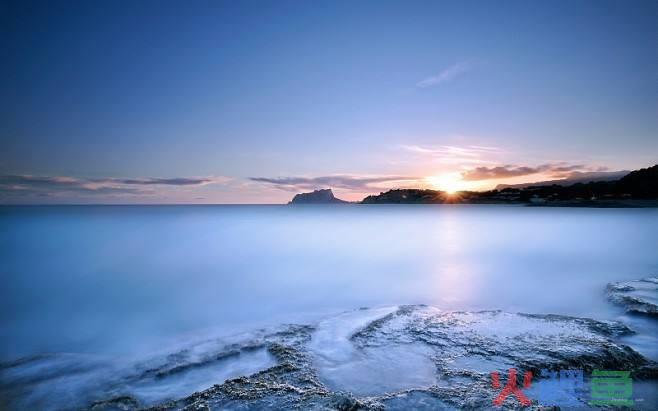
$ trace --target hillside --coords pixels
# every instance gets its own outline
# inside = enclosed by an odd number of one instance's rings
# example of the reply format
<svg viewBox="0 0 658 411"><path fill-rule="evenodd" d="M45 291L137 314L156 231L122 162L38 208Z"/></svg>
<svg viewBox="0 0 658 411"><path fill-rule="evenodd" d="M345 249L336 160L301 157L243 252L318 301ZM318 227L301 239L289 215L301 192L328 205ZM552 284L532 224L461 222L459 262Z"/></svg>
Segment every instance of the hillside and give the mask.
<svg viewBox="0 0 658 411"><path fill-rule="evenodd" d="M344 204L348 202L335 197L331 189L320 189L312 192L306 193L302 193L295 195L291 202L288 204Z"/></svg>

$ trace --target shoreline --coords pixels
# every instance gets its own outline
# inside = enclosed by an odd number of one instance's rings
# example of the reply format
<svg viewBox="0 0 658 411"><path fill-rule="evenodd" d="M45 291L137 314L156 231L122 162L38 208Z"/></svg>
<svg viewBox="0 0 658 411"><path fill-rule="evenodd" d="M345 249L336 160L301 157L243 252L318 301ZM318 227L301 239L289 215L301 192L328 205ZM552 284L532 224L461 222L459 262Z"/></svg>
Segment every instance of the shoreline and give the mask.
<svg viewBox="0 0 658 411"><path fill-rule="evenodd" d="M14 208L79 207L170 207L189 206L193 207L214 206L243 207L270 206L339 206L354 205L358 206L385 205L448 205L452 206L469 205L506 205L513 206L569 208L658 208L658 200L565 200L541 203L523 202L501 202L497 201L467 202L391 202L366 203L356 202L332 203L305 203L301 204L289 203L247 203L243 204L223 203L167 203L107 204L103 203L93 204L0 204L0 208Z"/></svg>

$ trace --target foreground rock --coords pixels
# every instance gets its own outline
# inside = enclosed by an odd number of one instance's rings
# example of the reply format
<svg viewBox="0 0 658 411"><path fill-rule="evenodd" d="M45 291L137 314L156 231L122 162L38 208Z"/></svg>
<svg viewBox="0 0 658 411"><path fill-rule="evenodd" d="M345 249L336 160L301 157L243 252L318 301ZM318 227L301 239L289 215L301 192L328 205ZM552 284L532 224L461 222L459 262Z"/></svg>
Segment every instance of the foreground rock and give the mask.
<svg viewBox="0 0 658 411"><path fill-rule="evenodd" d="M505 380L508 368L533 372L533 380L526 392L535 409L545 406L533 390L545 380L538 378L540 370L581 369L587 376L593 369L628 370L636 381L646 379L651 385L657 376L656 365L632 349L617 342L619 337L633 332L621 323L563 316L508 313L499 311L449 312L426 306L402 306L355 310L325 319L314 325L289 325L273 330L263 330L229 339L201 341L171 353L122 367L104 368L81 357L53 356L37 357L0 366L0 392L10 409L49 409L68 408L102 410L152 409L159 410L335 409L340 410L472 409L489 408L499 390L492 389L490 372L499 372ZM587 392L575 392L569 400L580 407L587 407ZM506 408L518 407L517 401L509 396L502 405Z"/></svg>
<svg viewBox="0 0 658 411"><path fill-rule="evenodd" d="M629 312L648 315L654 317L658 317L658 277L651 277L643 279L608 284L607 288L607 292L609 300L624 307Z"/></svg>
<svg viewBox="0 0 658 411"><path fill-rule="evenodd" d="M268 350L277 359L277 365L250 376L234 379L183 399L163 404L152 409L261 409L266 408L289 409L444 409L489 408L496 393L491 387L490 373L497 370L504 375L507 369L512 367L538 375L540 369L581 369L586 372L596 369L630 370L634 378L655 378L656 365L628 347L614 342L614 338L632 332L620 323L552 315L515 314L496 311L468 312L445 312L426 306L403 306L398 308L354 311L322 322L315 328L293 328L284 333L267 337ZM416 370L430 364L434 372L430 380L408 378L402 370L410 361ZM519 404L509 397L502 405L514 407ZM585 407L586 398L572 398ZM535 408L543 405L533 399ZM393 381L385 381L397 373Z"/></svg>

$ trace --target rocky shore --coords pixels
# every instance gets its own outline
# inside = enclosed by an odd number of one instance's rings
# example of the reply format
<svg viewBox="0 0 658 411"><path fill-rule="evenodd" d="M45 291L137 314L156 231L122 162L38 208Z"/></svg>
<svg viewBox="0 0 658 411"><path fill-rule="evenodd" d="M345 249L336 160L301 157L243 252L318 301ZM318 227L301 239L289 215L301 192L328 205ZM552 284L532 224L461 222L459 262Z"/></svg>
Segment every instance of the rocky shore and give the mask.
<svg viewBox="0 0 658 411"><path fill-rule="evenodd" d="M492 372L506 378L508 368L532 375L523 389L532 409L556 409L539 395L551 385L545 373L574 370L588 377L595 370L627 370L635 383L647 383L654 394L658 386L658 364L621 342L622 337L635 333L624 323L558 315L517 313L500 311L445 311L427 305L405 305L353 310L329 317L313 325L287 325L227 339L213 339L191 344L169 354L140 361L127 367L103 364L84 356L68 354L41 355L0 365L0 395L9 409L59 409L52 401L54 397L69 399L68 408L94 410L171 410L334 409L338 410L477 409L490 408L499 391L492 387ZM627 308L629 312L655 316L657 279L653 278L612 284L606 288L610 300ZM580 389L568 393L565 400L573 408L588 408L590 391ZM519 408L516 397L509 396L500 404L505 408ZM218 383L195 393L190 381L196 380L206 388L213 379ZM651 409L651 403L638 403L637 409ZM179 395L180 386L186 386L189 394ZM233 370L222 375L220 370Z"/></svg>
<svg viewBox="0 0 658 411"><path fill-rule="evenodd" d="M498 311L446 312L427 306L401 306L378 309L364 309L346 313L320 323L316 326L292 326L247 343L246 347L265 347L277 364L252 375L229 380L188 397L163 403L148 409L155 410L188 409L337 409L341 410L424 409L474 409L489 408L498 391L491 389L490 373L495 370L503 374L510 368L531 372L538 377L542 370L577 369L587 374L596 369L629 370L633 379L650 380L658 379L658 365L627 346L615 342L616 337L634 332L621 323L564 316L511 313ZM380 380L405 364L411 364L420 373L427 365L435 373L425 381L411 379L399 373L392 389ZM140 402L134 398L122 396L94 404L91 409L133 408ZM587 408L587 393L580 393L570 400ZM503 402L504 407L514 408L519 405L512 396ZM545 406L534 398L532 408L540 409ZM528 390L528 398L533 398L533 387ZM535 387L541 384L541 379L536 377ZM351 385L350 390L345 384L346 377ZM221 352L211 358L222 357Z"/></svg>
<svg viewBox="0 0 658 411"><path fill-rule="evenodd" d="M643 279L631 281L612 283L607 286L607 294L610 301L616 304L623 306L628 312L647 315L654 317L658 317L658 277L649 277Z"/></svg>

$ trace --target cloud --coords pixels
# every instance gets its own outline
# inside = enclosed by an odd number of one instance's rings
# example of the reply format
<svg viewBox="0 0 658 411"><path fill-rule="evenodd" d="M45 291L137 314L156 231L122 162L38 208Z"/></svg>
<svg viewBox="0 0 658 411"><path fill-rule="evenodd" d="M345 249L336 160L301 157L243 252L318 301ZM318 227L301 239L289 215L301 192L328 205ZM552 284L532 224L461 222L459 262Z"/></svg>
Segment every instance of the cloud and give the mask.
<svg viewBox="0 0 658 411"><path fill-rule="evenodd" d="M435 146L403 145L401 147L405 150L412 152L423 154L440 155L454 155L472 157L477 157L485 153L499 153L501 150L495 147L476 146L472 145L468 146L451 146L449 145Z"/></svg>
<svg viewBox="0 0 658 411"><path fill-rule="evenodd" d="M107 179L91 180L89 181L100 182L116 183L130 185L161 185L184 186L191 186L202 185L220 182L224 182L217 179L222 180L225 178L211 177L206 178L153 178L131 179Z"/></svg>
<svg viewBox="0 0 658 411"><path fill-rule="evenodd" d="M280 177L276 178L258 177L254 177L250 178L251 181L273 185L281 189L289 191L308 190L312 190L322 188L337 188L355 191L364 190L370 190L374 188L372 185L397 182L402 183L417 182L423 179L419 177L403 176L373 176L351 175L333 175L329 176L309 177Z"/></svg>
<svg viewBox="0 0 658 411"><path fill-rule="evenodd" d="M474 67L468 63L462 62L453 65L432 76L426 78L418 82L416 86L420 88L426 88L436 86L443 83L449 82L461 75L471 70Z"/></svg>
<svg viewBox="0 0 658 411"><path fill-rule="evenodd" d="M530 166L507 165L491 167L477 167L471 170L466 171L462 173L462 179L470 181L481 180L502 179L544 173L556 178L566 178L576 172L584 172L589 170L585 165L570 165L562 163L556 164L545 164L534 167Z"/></svg>
<svg viewBox="0 0 658 411"><path fill-rule="evenodd" d="M113 178L79 178L59 176L9 175L0 175L0 193L24 196L28 195L47 196L64 193L72 193L96 195L105 194L116 194L147 195L154 194L153 186L198 186L215 183L221 183L229 180L225 177L179 178L135 178L131 179Z"/></svg>
<svg viewBox="0 0 658 411"><path fill-rule="evenodd" d="M401 145L400 148L405 151L421 156L429 157L444 163L460 164L474 164L491 163L491 157L499 155L504 151L496 147L482 146L475 145L461 146L442 145L437 146L405 145Z"/></svg>

